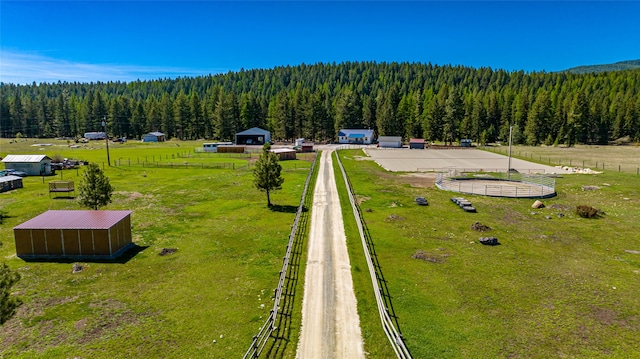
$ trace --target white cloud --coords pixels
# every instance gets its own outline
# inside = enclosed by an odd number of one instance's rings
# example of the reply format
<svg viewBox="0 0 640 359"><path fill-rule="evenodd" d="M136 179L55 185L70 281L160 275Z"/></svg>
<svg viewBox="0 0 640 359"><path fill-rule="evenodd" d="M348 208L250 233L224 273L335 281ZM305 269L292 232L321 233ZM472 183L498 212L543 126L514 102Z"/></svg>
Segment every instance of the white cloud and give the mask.
<svg viewBox="0 0 640 359"><path fill-rule="evenodd" d="M36 54L29 54L11 51L7 51L3 49L0 53L0 82L16 84L46 83L69 82L79 82L83 83L116 81L129 82L139 80L153 80L163 78L192 77L218 73L229 70L218 70L214 71L167 67L140 66L113 64L94 64L74 62L52 58Z"/></svg>

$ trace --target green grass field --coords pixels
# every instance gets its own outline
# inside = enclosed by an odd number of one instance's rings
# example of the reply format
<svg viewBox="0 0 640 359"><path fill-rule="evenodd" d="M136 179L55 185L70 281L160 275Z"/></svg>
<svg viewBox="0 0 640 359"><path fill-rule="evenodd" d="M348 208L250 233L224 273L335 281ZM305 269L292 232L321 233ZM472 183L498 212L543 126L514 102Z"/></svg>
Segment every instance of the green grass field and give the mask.
<svg viewBox="0 0 640 359"><path fill-rule="evenodd" d="M196 142L170 142L162 144L131 143L110 146L111 160L130 158L132 164L122 162L117 166L105 166L105 172L115 189L113 200L105 209L132 209L132 233L141 251L128 260L112 263L82 263L87 269L77 274L71 274L72 262L26 262L16 257L13 239L13 227L49 209L83 209L72 199L49 199L47 182L54 179L79 180L83 170L66 170L52 177L24 177L24 188L0 194L0 209L10 215L0 227L2 261L23 275L14 292L24 301L13 319L4 324L0 333L0 357L9 358L233 358L242 357L271 309L273 289L276 285L290 231L312 157L306 155L303 160L283 161L284 188L272 194L275 211L266 207L266 195L255 189L249 163L258 157L240 158L236 155L195 155L192 149L202 145ZM104 141L83 148L70 149L64 141L46 141L53 144L41 150L30 146L33 142L11 143L1 140L0 153L45 154L106 164ZM136 159L145 157L163 163L175 162L184 165L173 168L142 166ZM186 161L210 165L214 163L236 163L235 168L184 167ZM158 255L163 248L176 248L178 252L165 256ZM296 345L287 345L282 355L292 357ZM292 320L292 331L297 338L299 321Z"/></svg>
<svg viewBox="0 0 640 359"><path fill-rule="evenodd" d="M436 189L412 187L401 174L388 175L372 161L359 161L361 150L341 151L341 156L364 212L366 223L374 240L378 257L393 298L393 304L408 346L415 358L637 358L637 338L640 333L640 228L640 176L612 172L595 175L568 175L556 180L558 196L544 201L546 209L531 209L532 200L497 198L465 195L477 209L479 213L466 213L448 200L457 194ZM358 300L365 336L381 326L364 309L375 308L363 260L353 249L353 272ZM390 357L384 346L385 337L376 334L365 338L367 351L385 353L371 357ZM574 208L581 204L595 206L607 214L601 219L583 219L575 214ZM485 247L477 241L484 236L496 236L502 245ZM489 232L478 232L470 228L476 222L492 227ZM417 206L413 200L417 196L425 196L429 201L429 207ZM350 236L358 238L354 226L346 226ZM598 186L600 190L582 191L583 185Z"/></svg>
<svg viewBox="0 0 640 359"><path fill-rule="evenodd" d="M82 263L87 269L72 275L72 263L25 262L15 256L12 227L50 209L81 209L73 199L49 199L47 181L57 179L79 180L82 170L66 170L51 177L26 177L23 189L0 194L0 208L10 216L0 225L1 259L23 277L14 290L24 301L15 317L3 325L0 331L0 358L239 358L244 354L269 312L291 227L312 157L283 162L285 182L283 188L271 196L279 211L267 209L265 195L252 186L251 164L258 156L194 154L200 142L170 142L162 144L129 143L110 146L112 166L107 166L104 142L93 142L82 148L69 148L65 141L46 141L54 146L32 146L33 140L15 143L0 139L0 155L37 153L101 163L116 189L112 203L104 209L131 209L134 240L141 251L129 259L114 263ZM415 358L637 358L637 338L640 333L640 186L640 176L610 171L597 175L569 175L556 179L558 196L544 201L546 209L531 209L532 200L467 196L479 213L465 213L448 200L455 195L432 187L414 187L416 180L385 172L372 161L361 161L362 151L351 150L340 153L364 213L406 342ZM373 359L394 357L382 331L361 244L345 192L341 196L365 349ZM303 245L299 280L284 347L277 350L277 357L294 358L300 322L305 250ZM597 207L606 213L602 219L582 219L572 209L581 204ZM496 236L502 245L490 247L477 243L480 236ZM470 228L477 221L494 229L481 233ZM415 205L414 196L425 196L429 201L427 208ZM178 248L172 255L159 256L163 248ZM581 186L598 186L597 190L583 191ZM591 160L587 152L580 152L583 160ZM338 187L344 189L341 177L337 177Z"/></svg>

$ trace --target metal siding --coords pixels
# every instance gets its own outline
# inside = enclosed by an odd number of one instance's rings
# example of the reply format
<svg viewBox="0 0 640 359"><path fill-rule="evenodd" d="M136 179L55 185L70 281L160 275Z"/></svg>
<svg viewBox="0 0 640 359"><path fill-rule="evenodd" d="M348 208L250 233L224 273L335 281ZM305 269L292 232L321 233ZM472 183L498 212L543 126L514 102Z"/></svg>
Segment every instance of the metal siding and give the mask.
<svg viewBox="0 0 640 359"><path fill-rule="evenodd" d="M31 234L33 249L33 255L45 255L49 253L47 253L46 238L46 230L31 230Z"/></svg>
<svg viewBox="0 0 640 359"><path fill-rule="evenodd" d="M121 222L123 227L124 238L125 240L125 244L128 244L132 242L131 223L130 216L126 216Z"/></svg>
<svg viewBox="0 0 640 359"><path fill-rule="evenodd" d="M16 252L17 256L24 255L29 255L33 254L33 250L31 236L31 230L19 230L14 229L14 233Z"/></svg>
<svg viewBox="0 0 640 359"><path fill-rule="evenodd" d="M104 235L105 230L84 230L80 232L82 232L82 236L85 236L91 239L95 249L93 254L100 255L109 255L110 253L109 244Z"/></svg>
<svg viewBox="0 0 640 359"><path fill-rule="evenodd" d="M80 249L82 255L93 255L95 254L94 247L94 240L93 235L89 236L88 235L84 235L79 237ZM93 234L94 231L85 231ZM79 233L79 231L74 231L75 233Z"/></svg>
<svg viewBox="0 0 640 359"><path fill-rule="evenodd" d="M79 255L81 254L80 245L80 241L78 237L75 233L75 231L69 231L74 234L69 237L65 236L63 243L64 247L64 254L67 255Z"/></svg>
<svg viewBox="0 0 640 359"><path fill-rule="evenodd" d="M62 240L66 235L64 231L56 230L48 230L47 235L47 253L50 255L63 254Z"/></svg>

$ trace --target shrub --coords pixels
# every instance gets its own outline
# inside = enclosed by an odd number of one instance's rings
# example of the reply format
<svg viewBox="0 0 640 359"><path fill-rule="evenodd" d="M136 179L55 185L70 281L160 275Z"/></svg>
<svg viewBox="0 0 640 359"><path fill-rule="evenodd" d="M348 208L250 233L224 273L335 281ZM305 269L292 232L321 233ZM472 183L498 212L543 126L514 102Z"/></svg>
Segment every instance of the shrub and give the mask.
<svg viewBox="0 0 640 359"><path fill-rule="evenodd" d="M576 207L576 211L579 216L583 218L596 218L600 217L605 213L599 209L595 208L591 206L584 205L580 205Z"/></svg>

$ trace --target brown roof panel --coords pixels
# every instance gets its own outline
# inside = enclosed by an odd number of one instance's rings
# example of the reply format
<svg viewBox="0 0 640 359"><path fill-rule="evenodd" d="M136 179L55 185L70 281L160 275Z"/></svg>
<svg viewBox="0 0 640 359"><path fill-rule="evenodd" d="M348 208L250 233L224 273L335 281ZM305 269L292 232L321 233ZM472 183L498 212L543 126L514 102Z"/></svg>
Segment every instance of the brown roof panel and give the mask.
<svg viewBox="0 0 640 359"><path fill-rule="evenodd" d="M108 229L132 213L132 211L122 210L115 211L109 210L50 210L13 228L16 229Z"/></svg>

